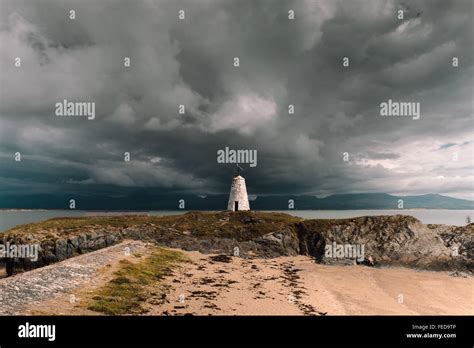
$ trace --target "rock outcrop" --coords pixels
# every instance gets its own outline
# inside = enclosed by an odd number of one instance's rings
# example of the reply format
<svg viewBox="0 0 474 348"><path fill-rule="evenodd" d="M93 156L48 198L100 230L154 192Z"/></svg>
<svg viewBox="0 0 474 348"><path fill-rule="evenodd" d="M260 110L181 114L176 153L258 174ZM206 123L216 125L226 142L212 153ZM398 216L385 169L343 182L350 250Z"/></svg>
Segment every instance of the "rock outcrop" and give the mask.
<svg viewBox="0 0 474 348"><path fill-rule="evenodd" d="M435 270L470 271L474 268L474 224L461 227L441 225L425 225L411 216L383 216L342 219L303 220L286 214L255 212L250 212L189 213L181 215L160 217L145 216L96 217L53 219L38 223L20 226L0 235L0 244L36 244L40 246L38 260L4 258L4 262L10 275L16 270L29 270L112 245L126 239L152 241L159 245L187 250L195 250L205 253L237 254L243 257L272 257L304 254L313 256L317 262L332 263L339 260L327 257L325 253L326 247L335 243L342 245L363 245L365 257L371 256L378 265L395 265Z"/></svg>
<svg viewBox="0 0 474 348"><path fill-rule="evenodd" d="M325 246L335 242L339 245L363 245L365 257L371 256L379 265L395 265L434 270L474 270L473 248L474 224L461 227L441 225L425 225L415 218L410 216L395 215L397 216L377 216L338 220L307 220L299 224L300 236L300 243L307 241L305 245L319 246L323 238ZM324 256L324 247L316 247L309 253L322 262L335 263Z"/></svg>

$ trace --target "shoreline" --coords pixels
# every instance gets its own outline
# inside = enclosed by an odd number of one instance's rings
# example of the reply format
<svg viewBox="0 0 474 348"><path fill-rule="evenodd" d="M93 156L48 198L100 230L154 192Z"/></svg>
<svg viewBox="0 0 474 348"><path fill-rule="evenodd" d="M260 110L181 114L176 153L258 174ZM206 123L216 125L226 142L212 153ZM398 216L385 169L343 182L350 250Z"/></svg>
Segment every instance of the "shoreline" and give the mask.
<svg viewBox="0 0 474 348"><path fill-rule="evenodd" d="M4 264L11 277L0 279L0 314L55 315L59 314L96 315L318 315L363 315L474 314L470 298L474 285L471 239L474 234L474 224L462 227L443 225L426 225L410 215L389 215L336 219L305 219L278 212L189 212L177 215L89 215L51 219L14 228L5 234L0 243L39 244L37 263L27 259L3 258ZM339 254L339 250L353 250L352 246L360 246L362 263L354 266L354 255ZM327 247L336 248L337 252L329 255Z"/></svg>
<svg viewBox="0 0 474 348"><path fill-rule="evenodd" d="M293 215L276 212L233 212L223 211L216 213L192 212L170 215L133 214L115 215L87 215L62 218L58 217L39 222L20 225L0 234L2 244L38 244L40 252L37 261L4 259L10 270L36 268L118 243L126 238L152 241L160 245L200 251L206 253L218 252L230 254L238 247L240 253L247 256L272 257L303 254L310 255L321 261L329 256L328 261L335 261L331 255L325 255L325 246L335 244L364 247L366 257L373 257L377 264L406 265L411 267L440 270L445 269L460 270L471 267L470 256L472 252L469 241L474 231L474 224L463 226L436 224L425 224L411 215L382 215L332 219L306 219ZM338 259L342 255L333 256Z"/></svg>
<svg viewBox="0 0 474 348"><path fill-rule="evenodd" d="M440 225L465 226L468 224L466 220L467 216L473 216L474 222L474 210L458 209L420 209L404 209L400 210L396 209L336 210L251 210L255 212L268 213L282 213L305 219L344 219L364 217L408 215L420 220L423 224ZM24 214L22 221L10 221L19 218L12 215L9 219L5 218L0 226L0 235L5 232L17 226L39 222L54 218L85 217L104 216L104 217L140 215L157 216L169 216L182 215L194 212L200 212L206 214L218 213L224 211L206 210L115 210L106 211L102 210L58 209L0 209L0 214ZM28 213L35 214L44 214L47 216L28 216ZM447 217L439 217L440 212L446 212Z"/></svg>
<svg viewBox="0 0 474 348"><path fill-rule="evenodd" d="M474 315L474 303L472 297L474 278L455 278L438 271L419 271L402 267L373 268L361 266L321 265L308 256L289 256L267 259L249 259L173 249L165 249L179 252L192 261L173 267L169 275L146 286L146 295L141 301L139 315L227 315L439 315ZM11 278L0 280L3 297L14 296L17 300L25 294L18 307L3 304L4 315L104 315L88 309L89 304L101 289L112 281L123 259L138 264L157 247L137 242L126 241L120 244L67 260L33 271L19 274ZM128 256L123 256L122 249L134 242L133 253ZM75 276L73 282L63 274L79 272L82 276ZM46 283L45 278L55 278L55 282Z"/></svg>

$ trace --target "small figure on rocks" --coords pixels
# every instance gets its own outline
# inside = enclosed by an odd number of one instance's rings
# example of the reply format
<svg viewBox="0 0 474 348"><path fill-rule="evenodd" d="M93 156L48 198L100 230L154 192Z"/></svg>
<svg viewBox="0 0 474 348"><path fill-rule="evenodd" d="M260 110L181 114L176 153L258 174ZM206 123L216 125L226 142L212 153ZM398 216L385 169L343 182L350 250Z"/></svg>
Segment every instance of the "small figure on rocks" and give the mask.
<svg viewBox="0 0 474 348"><path fill-rule="evenodd" d="M375 262L371 255L367 256L369 257L364 258L364 260L360 262L358 261L356 261L356 264L361 265L365 265L371 267L375 267Z"/></svg>

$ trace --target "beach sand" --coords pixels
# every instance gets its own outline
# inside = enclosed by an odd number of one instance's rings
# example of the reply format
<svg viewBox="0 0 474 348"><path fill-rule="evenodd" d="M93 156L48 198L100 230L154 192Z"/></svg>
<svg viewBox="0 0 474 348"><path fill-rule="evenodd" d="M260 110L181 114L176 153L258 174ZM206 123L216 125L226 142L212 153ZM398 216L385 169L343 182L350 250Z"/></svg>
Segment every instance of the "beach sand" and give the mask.
<svg viewBox="0 0 474 348"><path fill-rule="evenodd" d="M211 261L210 257L197 253L186 253L194 260L194 264L186 264L175 277L167 280L171 290L167 297L170 302L159 308L150 306L150 314L183 314L188 313L206 315L210 314L235 315L322 315L405 315L474 314L474 278L454 278L443 272L430 272L399 268L386 268L380 269L361 266L333 266L316 264L311 258L304 256L246 260L234 257L228 262Z"/></svg>
<svg viewBox="0 0 474 348"><path fill-rule="evenodd" d="M312 258L304 256L282 257L271 259L248 259L218 255L205 255L198 252L187 252L183 251L193 262L180 264L173 269L171 275L151 285L149 291L152 295L143 303L144 315L360 315L474 315L474 278L451 277L445 272L418 271L404 268L372 268L364 266L335 266L316 264ZM62 314L69 315L99 314L86 309L84 305L98 289L111 279L123 256L118 257L116 249L111 248L112 256L105 258L107 265L99 269L93 281L87 280L66 294L39 301L15 314L40 315ZM71 304L67 298L71 292L78 300ZM108 253L108 248L95 253ZM144 256L148 253L142 248L141 252ZM61 267L60 263L48 267ZM136 263L142 258L132 258Z"/></svg>

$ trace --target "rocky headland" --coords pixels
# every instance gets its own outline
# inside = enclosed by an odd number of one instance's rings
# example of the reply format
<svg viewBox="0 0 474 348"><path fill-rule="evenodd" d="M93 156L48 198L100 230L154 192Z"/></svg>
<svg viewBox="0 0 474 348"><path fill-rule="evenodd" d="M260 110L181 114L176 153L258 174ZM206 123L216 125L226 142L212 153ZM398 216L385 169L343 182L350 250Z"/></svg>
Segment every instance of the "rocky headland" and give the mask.
<svg viewBox="0 0 474 348"><path fill-rule="evenodd" d="M284 256L309 255L319 263L354 263L354 260L330 258L325 255L326 246L336 243L340 245L363 245L365 258L370 257L377 266L397 266L438 271L450 271L454 274L470 274L474 268L474 223L465 226L425 225L412 216L377 216L346 219L328 219L306 220L281 213L249 212L224 212L211 213L205 212L191 212L180 215L159 217L149 216L97 216L74 218L56 218L33 224L21 225L0 234L0 244L36 244L40 246L38 260L3 258L8 275L45 266L76 256L117 244L127 240L136 240L155 243L160 246L210 254L234 255L244 258L274 258Z"/></svg>

